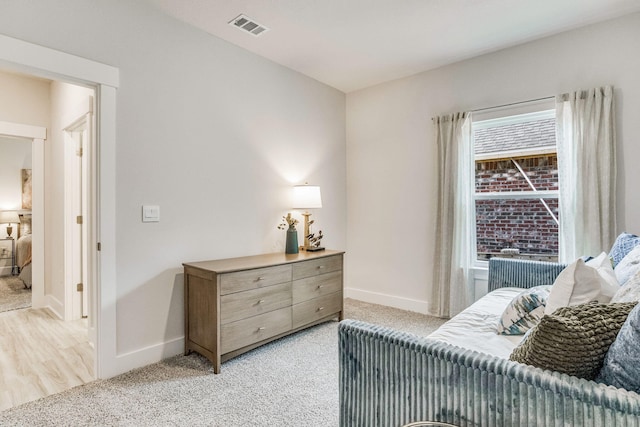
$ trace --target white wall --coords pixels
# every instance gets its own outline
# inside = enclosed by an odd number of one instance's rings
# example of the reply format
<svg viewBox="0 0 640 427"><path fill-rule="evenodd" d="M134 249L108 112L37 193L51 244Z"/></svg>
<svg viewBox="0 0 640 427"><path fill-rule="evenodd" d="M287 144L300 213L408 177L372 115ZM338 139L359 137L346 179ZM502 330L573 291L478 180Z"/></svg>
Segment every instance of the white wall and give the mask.
<svg viewBox="0 0 640 427"><path fill-rule="evenodd" d="M275 228L287 210L290 186L306 181L322 186L323 208L313 214L326 235L324 246L341 249L346 246L345 94L148 9L142 2L66 0L52 2L42 1L4 3L0 21L1 32L10 36L119 67L121 80L117 93L117 118L116 283L103 283L117 288L117 324L112 326L117 339L118 368L121 372L183 351L183 291L182 262L284 250L284 234ZM158 204L161 210L160 223L141 223L141 205Z"/></svg>
<svg viewBox="0 0 640 427"><path fill-rule="evenodd" d="M634 183L640 182L640 143L640 56L637 49L640 36L640 13L551 37L352 93L347 95L347 139L348 245L347 294L365 300L426 312L432 278L433 246L435 233L436 187L436 150L430 118L447 113L469 110L538 98L579 89L613 84L616 90L619 184L619 231L640 232L640 202Z"/></svg>
<svg viewBox="0 0 640 427"><path fill-rule="evenodd" d="M47 80L28 78L20 75L0 72L0 121L46 127L49 123L49 96L50 84ZM21 209L21 169L32 167L31 146L31 141L23 141L16 139L5 138L0 140L0 209ZM5 237L6 233L4 225L0 229L0 237ZM10 268L0 269L0 274L10 273ZM14 224L13 238L17 237L17 228Z"/></svg>
<svg viewBox="0 0 640 427"><path fill-rule="evenodd" d="M3 72L0 69L0 121L37 126L48 128L50 119L49 100L50 82L46 80Z"/></svg>
<svg viewBox="0 0 640 427"><path fill-rule="evenodd" d="M32 162L31 153L31 140L24 140L16 138L0 137L0 210L11 210L22 209L22 169L31 169ZM0 237L5 237L4 226L0 226ZM18 234L12 234L15 238Z"/></svg>

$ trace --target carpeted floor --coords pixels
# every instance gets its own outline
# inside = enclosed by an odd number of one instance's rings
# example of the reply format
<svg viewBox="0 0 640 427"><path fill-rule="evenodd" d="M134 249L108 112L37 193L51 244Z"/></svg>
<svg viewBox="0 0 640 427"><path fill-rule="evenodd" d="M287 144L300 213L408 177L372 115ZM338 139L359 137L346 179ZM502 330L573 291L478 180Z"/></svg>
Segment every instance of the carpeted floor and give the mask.
<svg viewBox="0 0 640 427"><path fill-rule="evenodd" d="M216 426L224 427L245 426L308 426L317 427L338 425L338 359L337 322L328 322L271 343L224 363L220 375L214 375L210 363L200 355L177 356L108 380L101 380L14 408L0 413L0 426ZM444 320L423 315L347 299L345 303L345 317L377 323L422 335L426 335L437 328Z"/></svg>
<svg viewBox="0 0 640 427"><path fill-rule="evenodd" d="M31 307L31 289L25 289L23 280L16 276L2 276L0 279L0 312Z"/></svg>

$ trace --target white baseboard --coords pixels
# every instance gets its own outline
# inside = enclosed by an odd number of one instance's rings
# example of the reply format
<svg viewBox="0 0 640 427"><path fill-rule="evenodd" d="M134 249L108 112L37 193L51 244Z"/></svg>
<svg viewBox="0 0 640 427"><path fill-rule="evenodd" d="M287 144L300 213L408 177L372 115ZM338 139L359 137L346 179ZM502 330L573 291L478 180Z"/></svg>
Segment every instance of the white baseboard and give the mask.
<svg viewBox="0 0 640 427"><path fill-rule="evenodd" d="M179 337L166 342L153 345L127 353L116 355L116 364L118 372L115 375L127 372L131 370L146 366L160 361L170 357L175 356L184 352L184 337Z"/></svg>
<svg viewBox="0 0 640 427"><path fill-rule="evenodd" d="M45 300L44 307L47 307L54 312L54 314L60 318L60 319L64 319L64 307L62 303L56 298L51 295L45 295Z"/></svg>
<svg viewBox="0 0 640 427"><path fill-rule="evenodd" d="M353 288L345 288L344 295L347 298L351 298L369 303L383 305L424 314L428 314L428 302L385 294L376 292Z"/></svg>

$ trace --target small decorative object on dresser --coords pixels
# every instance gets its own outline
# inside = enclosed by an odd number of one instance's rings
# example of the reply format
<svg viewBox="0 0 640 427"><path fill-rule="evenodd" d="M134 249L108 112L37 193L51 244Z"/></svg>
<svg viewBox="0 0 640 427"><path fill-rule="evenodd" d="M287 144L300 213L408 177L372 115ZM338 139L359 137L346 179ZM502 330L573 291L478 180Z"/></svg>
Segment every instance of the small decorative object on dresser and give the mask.
<svg viewBox="0 0 640 427"><path fill-rule="evenodd" d="M286 238L285 253L288 254L296 254L299 252L298 243L298 235L296 227L298 220L293 218L289 212L285 218L283 215L283 222L278 227L278 229L287 230Z"/></svg>
<svg viewBox="0 0 640 427"><path fill-rule="evenodd" d="M277 253L237 258L188 263L184 263L185 309L185 354L195 351L206 357L212 362L215 373L219 373L221 363L271 341L314 325L333 319L343 320L343 251L327 250L319 253L303 252L296 254Z"/></svg>

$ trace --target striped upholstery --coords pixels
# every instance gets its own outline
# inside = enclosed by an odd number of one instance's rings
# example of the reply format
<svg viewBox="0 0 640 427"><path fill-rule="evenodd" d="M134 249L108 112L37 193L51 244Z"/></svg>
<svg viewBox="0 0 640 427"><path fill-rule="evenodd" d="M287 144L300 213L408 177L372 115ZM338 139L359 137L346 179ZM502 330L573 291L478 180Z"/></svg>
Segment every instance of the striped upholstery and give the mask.
<svg viewBox="0 0 640 427"><path fill-rule="evenodd" d="M441 421L465 427L475 426L575 426L640 427L640 395L556 372L546 371L500 358L467 350L436 340L418 337L386 328L352 320L344 320L339 326L340 360L340 426L345 427L395 427L419 420ZM494 258L489 263L489 291L505 286L525 288L552 283L565 266L554 263Z"/></svg>
<svg viewBox="0 0 640 427"><path fill-rule="evenodd" d="M554 372L542 370L495 357L458 348L446 343L419 337L352 320L344 320L339 327L340 357L340 426L345 427L396 427L413 421L424 420L442 421L461 426L575 426L640 427L640 396L634 393Z"/></svg>
<svg viewBox="0 0 640 427"><path fill-rule="evenodd" d="M559 274L567 265L550 262L536 261L507 258L491 258L489 261L488 290L491 291L503 287L511 287L528 288L543 285L552 285Z"/></svg>

